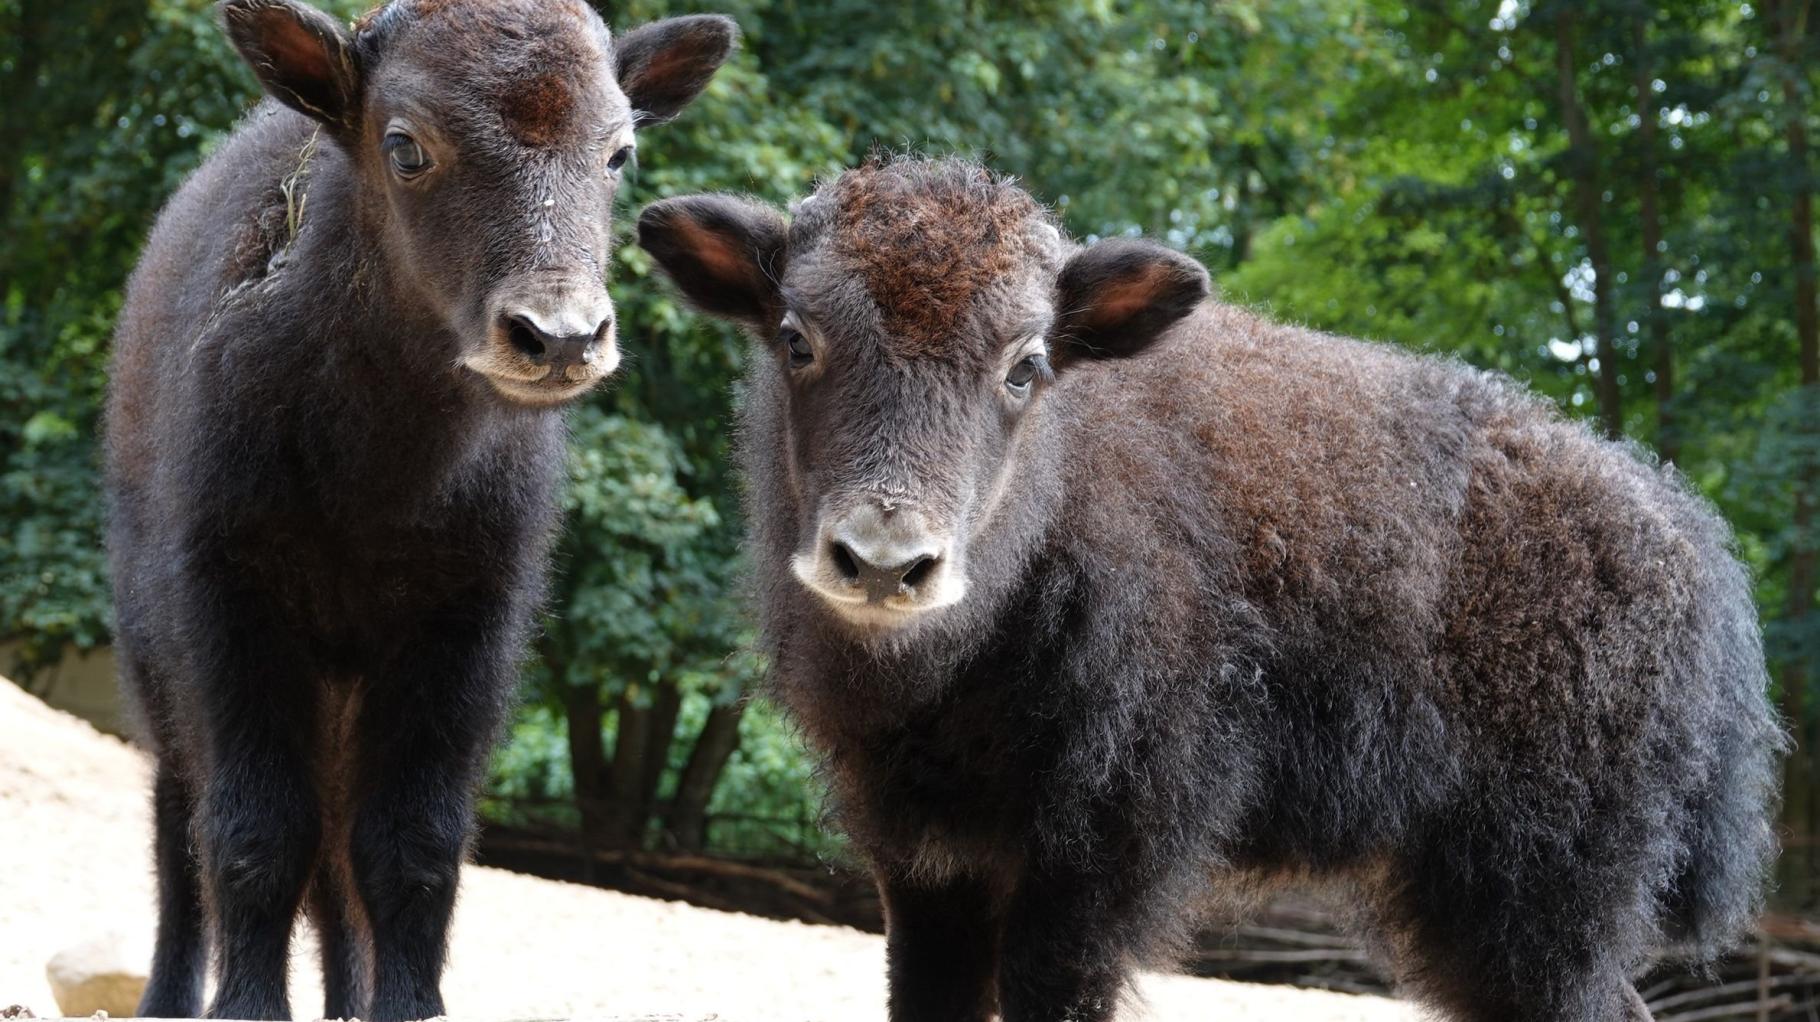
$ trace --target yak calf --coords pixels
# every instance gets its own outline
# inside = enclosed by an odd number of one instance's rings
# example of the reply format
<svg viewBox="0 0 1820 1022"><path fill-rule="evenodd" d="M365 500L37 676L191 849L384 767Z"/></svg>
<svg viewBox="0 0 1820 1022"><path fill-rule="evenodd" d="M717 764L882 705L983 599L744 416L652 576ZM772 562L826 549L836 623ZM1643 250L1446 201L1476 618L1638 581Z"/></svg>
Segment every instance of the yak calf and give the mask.
<svg viewBox="0 0 1820 1022"><path fill-rule="evenodd" d="M1750 922L1773 846L1769 810L1782 735L1771 711L1751 589L1723 523L1671 469L1602 439L1498 375L1270 322L1210 300L1207 272L1186 257L1137 239L1072 244L1029 195L968 162L898 160L846 172L797 206L793 218L728 196L687 197L654 204L640 219L640 240L694 303L753 332L740 434L760 616L780 697L824 756L839 816L873 866L886 906L892 1020L1083 1022L1111 1018L1135 957L1168 946L1203 895L1301 879L1353 886L1407 988L1452 1018L1482 1022L1612 1022L1649 1017L1628 975L1659 946L1712 954Z"/></svg>
<svg viewBox="0 0 1820 1022"><path fill-rule="evenodd" d="M285 978L293 920L304 899L323 939L327 1016L388 1020L442 1015L439 979L475 788L509 697L540 590L562 468L562 405L607 376L619 360L607 289L613 199L638 126L671 118L702 89L735 41L731 21L707 16L666 20L615 38L583 0L393 0L349 28L293 0L226 0L218 6L232 40L271 95L171 199L133 276L117 337L106 416L110 531L122 682L154 747L159 929L142 1015L193 1016L199 1012L211 933L219 969L212 1015L246 1020L289 1017Z"/></svg>

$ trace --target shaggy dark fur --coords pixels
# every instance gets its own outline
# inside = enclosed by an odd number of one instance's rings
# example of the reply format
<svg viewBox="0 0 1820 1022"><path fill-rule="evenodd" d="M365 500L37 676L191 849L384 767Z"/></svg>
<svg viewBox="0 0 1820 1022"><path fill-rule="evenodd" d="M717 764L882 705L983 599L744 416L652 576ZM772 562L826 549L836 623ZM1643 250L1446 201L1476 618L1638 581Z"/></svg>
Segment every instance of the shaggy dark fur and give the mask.
<svg viewBox="0 0 1820 1022"><path fill-rule="evenodd" d="M634 124L675 115L728 53L735 30L725 18L664 21L615 39L579 0L397 0L349 29L291 0L226 0L220 8L232 39L279 102L265 102L175 196L154 231L132 282L116 341L108 413L110 531L123 685L157 754L155 796L160 918L155 960L141 1015L197 1016L212 942L218 967L217 1018L288 1018L285 974L294 915L305 903L324 938L327 1016L384 1020L438 1016L446 933L479 780L539 597L563 454L561 404L607 375L618 357L605 289L613 195Z"/></svg>
<svg viewBox="0 0 1820 1022"><path fill-rule="evenodd" d="M875 293L882 280L912 280L925 257L912 234L854 261L847 198L879 191L956 224L1018 206L1013 189L960 162L905 160L852 171L798 206L793 225L766 208L715 195L662 202L643 214L640 239L693 298L756 331L741 431L759 599L778 695L824 755L842 821L873 865L887 905L892 1019L1045 1022L1110 1018L1134 959L1168 946L1209 890L1233 895L1301 879L1351 887L1409 990L1456 1020L1602 1022L1648 1017L1627 976L1658 947L1711 955L1751 921L1773 848L1769 811L1782 735L1767 703L1755 608L1725 525L1672 469L1596 436L1505 379L1441 360L1275 324L1207 299L1205 272L1163 247L1122 239L1082 248L1063 239L1034 203L1014 225L1024 257L991 278L971 280L968 307L939 347L880 327L903 296ZM856 611L805 586L829 517L865 503L925 519L968 586L955 604L921 610L909 575L901 609ZM1034 330L1055 369L1020 398L1006 373ZM896 277L867 271L879 259L903 268Z"/></svg>

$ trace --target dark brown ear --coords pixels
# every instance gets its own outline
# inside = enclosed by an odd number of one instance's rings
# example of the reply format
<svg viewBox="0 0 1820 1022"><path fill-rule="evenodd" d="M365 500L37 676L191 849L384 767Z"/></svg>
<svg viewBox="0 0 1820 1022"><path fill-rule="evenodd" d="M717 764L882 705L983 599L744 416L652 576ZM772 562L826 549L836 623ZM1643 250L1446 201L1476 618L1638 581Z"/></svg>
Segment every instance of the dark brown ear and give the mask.
<svg viewBox="0 0 1820 1022"><path fill-rule="evenodd" d="M638 28L616 38L614 48L618 83L630 101L637 126L671 120L701 92L734 49L739 33L735 21L719 15L697 15L665 19Z"/></svg>
<svg viewBox="0 0 1820 1022"><path fill-rule="evenodd" d="M775 327L783 314L778 282L781 278L788 228L782 215L768 206L727 195L703 194L662 200L646 208L638 222L638 240L693 305L706 313L733 320L761 333Z"/></svg>
<svg viewBox="0 0 1820 1022"><path fill-rule="evenodd" d="M351 39L339 23L322 12L294 0L223 0L217 5L229 37L269 94L283 103L333 128L351 128L357 117L361 76Z"/></svg>
<svg viewBox="0 0 1820 1022"><path fill-rule="evenodd" d="M1126 358L1138 353L1202 303L1212 291L1208 272L1191 258L1156 243L1142 239L1114 238L1087 247L1068 260L1057 281L1057 316L1051 357L1058 369L1078 358Z"/></svg>

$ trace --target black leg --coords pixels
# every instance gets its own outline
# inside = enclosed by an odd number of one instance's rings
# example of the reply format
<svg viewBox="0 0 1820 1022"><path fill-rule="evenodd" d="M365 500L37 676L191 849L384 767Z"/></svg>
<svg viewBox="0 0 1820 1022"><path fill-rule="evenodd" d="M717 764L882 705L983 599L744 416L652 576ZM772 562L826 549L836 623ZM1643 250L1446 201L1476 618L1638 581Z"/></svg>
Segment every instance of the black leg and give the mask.
<svg viewBox="0 0 1820 1022"><path fill-rule="evenodd" d="M371 1022L429 1018L444 1013L439 987L460 866L466 854L473 821L475 793L515 679L516 630L464 618L442 622L400 650L389 670L369 690L360 720L360 766L351 850L355 884L372 931L374 959Z"/></svg>
<svg viewBox="0 0 1820 1022"><path fill-rule="evenodd" d="M218 989L209 1010L210 1017L257 1020L290 1018L287 979L290 937L316 851L318 826L302 761L290 750L268 750L233 756L216 772L205 800L205 871L216 915L220 972Z"/></svg>
<svg viewBox="0 0 1820 1022"><path fill-rule="evenodd" d="M368 948L354 915L353 892L344 873L345 866L336 854L324 854L311 884L307 907L318 936L324 983L324 1019L354 1019L367 1017L370 1002Z"/></svg>
<svg viewBox="0 0 1820 1022"><path fill-rule="evenodd" d="M154 854L158 888L158 926L150 978L137 1010L140 1017L193 1018L200 1013L207 966L206 918L203 909L199 868L190 839L195 803L168 752L160 756L154 781Z"/></svg>
<svg viewBox="0 0 1820 1022"><path fill-rule="evenodd" d="M203 881L214 916L219 982L209 1010L210 1017L256 1020L290 1018L287 985L289 947L294 921L316 859L322 827L311 775L309 754L315 739L315 679L300 648L255 594L232 594L233 619L214 621L195 641L196 668L204 706L208 764L199 810Z"/></svg>
<svg viewBox="0 0 1820 1022"><path fill-rule="evenodd" d="M1075 831L1081 836L1074 844L1030 857L1009 902L1000 959L1000 1004L1004 1022L1110 1022L1127 987L1131 962L1168 945L1184 920L1181 905L1208 882L1205 873L1181 843L1144 841L1128 820L1149 818L1125 809L1100 808L1095 815L1104 825L1103 831Z"/></svg>
<svg viewBox="0 0 1820 1022"><path fill-rule="evenodd" d="M990 1022L997 1009L996 983L1003 897L986 881L964 876L937 883L923 883L881 875L880 888L886 910L890 1022Z"/></svg>
<svg viewBox="0 0 1820 1022"><path fill-rule="evenodd" d="M1526 841L1499 828L1456 824L1441 835L1430 837L1403 866L1404 881L1390 905L1413 988L1448 1018L1465 1022L1648 1022L1649 1012L1626 978L1631 968L1643 960L1651 922L1644 914L1650 871L1627 841ZM1487 814L1484 819L1502 821L1510 816Z"/></svg>
<svg viewBox="0 0 1820 1022"><path fill-rule="evenodd" d="M1126 939L1136 907L1135 891L1125 889L1127 878L1069 870L1057 872L1032 871L1020 886L1008 912L1000 970L1000 994L1004 1022L1111 1022L1128 977Z"/></svg>

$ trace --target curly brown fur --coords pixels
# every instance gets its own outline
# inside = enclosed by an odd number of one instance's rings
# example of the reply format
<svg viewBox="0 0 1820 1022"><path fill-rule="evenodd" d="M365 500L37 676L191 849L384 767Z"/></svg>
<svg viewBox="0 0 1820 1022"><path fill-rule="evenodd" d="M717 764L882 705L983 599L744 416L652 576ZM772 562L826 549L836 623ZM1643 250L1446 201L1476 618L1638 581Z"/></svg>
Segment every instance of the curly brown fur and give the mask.
<svg viewBox="0 0 1820 1022"><path fill-rule="evenodd" d="M122 682L158 758L154 794L160 922L143 1016L198 1016L214 945L217 1018L287 1018L286 969L295 914L309 911L322 935L327 1016L387 1020L442 1015L439 983L458 872L470 835L474 797L540 595L564 446L560 405L606 375L617 356L603 274L611 253L612 146L629 146L639 109L671 111L694 94L667 81L620 87L614 59L645 60L679 40L724 55L734 29L722 18L679 19L613 38L587 6L538 0L397 0L349 29L294 0L225 0L220 9L231 38L272 94L173 197L145 247L117 332L106 424L111 546ZM430 162L405 174L394 137L409 131Z"/></svg>
<svg viewBox="0 0 1820 1022"><path fill-rule="evenodd" d="M831 246L862 278L900 350L914 344L917 349L936 355L953 346L954 334L975 293L1028 258L1022 226L1042 212L1030 195L981 168L922 165L876 160L838 177L831 189L835 217ZM903 258L910 248L918 253L914 261Z"/></svg>
<svg viewBox="0 0 1820 1022"><path fill-rule="evenodd" d="M1168 944L1208 886L1238 892L1296 877L1355 888L1412 993L1462 1021L1601 1022L1644 1016L1626 977L1660 947L1710 956L1736 938L1755 912L1773 845L1769 811L1782 736L1770 709L1750 587L1725 525L1673 470L1595 435L1505 379L1448 362L1278 324L1205 299L1205 277L1179 255L1132 240L1080 248L1060 237L1035 206L1000 231L1028 239L1030 256L969 284L954 331L939 341L894 333L882 275L850 280L840 250L846 186L838 180L798 207L773 294L727 294L759 277L719 273L691 253L753 251L741 238L780 236L778 214L718 197L668 200L643 215L640 238L688 293L723 308L779 311L757 327L741 425L756 591L779 697L823 754L842 822L876 869L888 912L893 1020L1109 1019L1133 961ZM809 570L839 528L915 514L967 587L958 603L919 602L927 567L886 604ZM979 168L945 161L870 168L938 220L948 183L975 180ZM1006 371L1034 314L1056 372L1020 399ZM926 259L915 237L864 246L913 281ZM808 363L771 341L780 329L814 349ZM927 353L912 366L892 356L904 346ZM939 244L931 267L957 258Z"/></svg>

